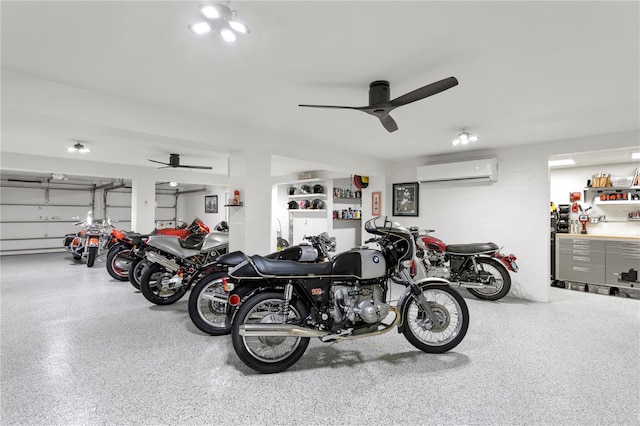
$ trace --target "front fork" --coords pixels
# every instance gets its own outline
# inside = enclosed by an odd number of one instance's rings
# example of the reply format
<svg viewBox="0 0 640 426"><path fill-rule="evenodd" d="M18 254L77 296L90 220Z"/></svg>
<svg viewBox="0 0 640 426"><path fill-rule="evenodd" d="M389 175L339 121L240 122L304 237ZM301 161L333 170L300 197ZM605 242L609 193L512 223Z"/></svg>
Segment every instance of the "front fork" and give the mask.
<svg viewBox="0 0 640 426"><path fill-rule="evenodd" d="M408 268L406 268L399 271L400 277L407 283L410 290L415 296L417 300L417 303L419 306L425 313L427 317L430 321L431 327L426 328L432 328L434 324L439 324L439 319L436 313L431 309L431 305L421 288L413 279Z"/></svg>

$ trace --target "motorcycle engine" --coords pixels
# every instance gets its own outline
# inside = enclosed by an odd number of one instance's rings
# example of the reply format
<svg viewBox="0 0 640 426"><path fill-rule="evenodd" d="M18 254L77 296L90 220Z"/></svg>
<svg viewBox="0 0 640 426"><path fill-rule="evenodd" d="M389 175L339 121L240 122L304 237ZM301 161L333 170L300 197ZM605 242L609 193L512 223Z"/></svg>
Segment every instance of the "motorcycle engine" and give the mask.
<svg viewBox="0 0 640 426"><path fill-rule="evenodd" d="M336 285L332 287L334 307L332 315L336 324L341 324L347 321L351 323L356 323L362 321L373 324L379 322L386 317L389 311L389 305L381 301L382 296L382 292L379 286L375 285L356 286Z"/></svg>

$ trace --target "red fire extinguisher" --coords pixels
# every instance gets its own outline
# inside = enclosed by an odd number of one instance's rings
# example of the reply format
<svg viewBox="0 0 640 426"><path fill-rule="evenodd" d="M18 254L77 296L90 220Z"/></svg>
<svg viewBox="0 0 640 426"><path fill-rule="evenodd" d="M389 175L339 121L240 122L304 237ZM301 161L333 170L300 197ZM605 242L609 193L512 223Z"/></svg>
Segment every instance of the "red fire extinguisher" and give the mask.
<svg viewBox="0 0 640 426"><path fill-rule="evenodd" d="M240 193L239 190L236 189L234 192L234 196L233 201L234 205L239 205L239 197Z"/></svg>

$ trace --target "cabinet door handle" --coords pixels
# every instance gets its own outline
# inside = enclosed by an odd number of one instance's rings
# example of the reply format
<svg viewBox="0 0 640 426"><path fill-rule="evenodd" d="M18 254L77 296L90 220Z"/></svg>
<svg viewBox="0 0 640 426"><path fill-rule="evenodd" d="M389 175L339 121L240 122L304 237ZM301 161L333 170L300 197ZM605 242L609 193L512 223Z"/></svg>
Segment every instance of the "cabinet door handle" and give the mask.
<svg viewBox="0 0 640 426"><path fill-rule="evenodd" d="M590 268L578 267L573 267L573 271L580 272L589 272L590 270Z"/></svg>
<svg viewBox="0 0 640 426"><path fill-rule="evenodd" d="M590 258L588 257L573 256L573 260L576 261L590 262Z"/></svg>
<svg viewBox="0 0 640 426"><path fill-rule="evenodd" d="M589 255L590 253L590 251L580 250L573 250L573 254L576 255Z"/></svg>

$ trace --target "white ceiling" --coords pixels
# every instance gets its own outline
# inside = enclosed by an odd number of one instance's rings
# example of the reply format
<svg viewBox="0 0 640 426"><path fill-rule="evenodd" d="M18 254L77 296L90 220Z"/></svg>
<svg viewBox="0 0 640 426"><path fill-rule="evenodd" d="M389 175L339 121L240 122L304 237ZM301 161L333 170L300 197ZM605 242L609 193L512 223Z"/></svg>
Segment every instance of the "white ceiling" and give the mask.
<svg viewBox="0 0 640 426"><path fill-rule="evenodd" d="M361 161L378 162L449 153L461 149L487 149L640 129L639 86L640 17L639 2L457 1L233 1L229 5L252 32L231 46L213 34L197 37L186 28L199 18L198 5L208 2L168 1L1 1L2 68L2 151L68 158L64 148L79 139L94 149L88 160L155 167L147 158L168 162L168 153L180 153L184 164L214 165L214 173L226 174L227 158L233 150L253 149L274 155L273 174L315 169L363 168ZM388 134L375 117L351 110L299 108L298 103L360 106L368 104L368 83L382 79L390 81L392 98L452 75L461 83L450 90L395 110L392 114L400 130ZM450 141L462 127L480 135L480 140L474 147L452 147Z"/></svg>

